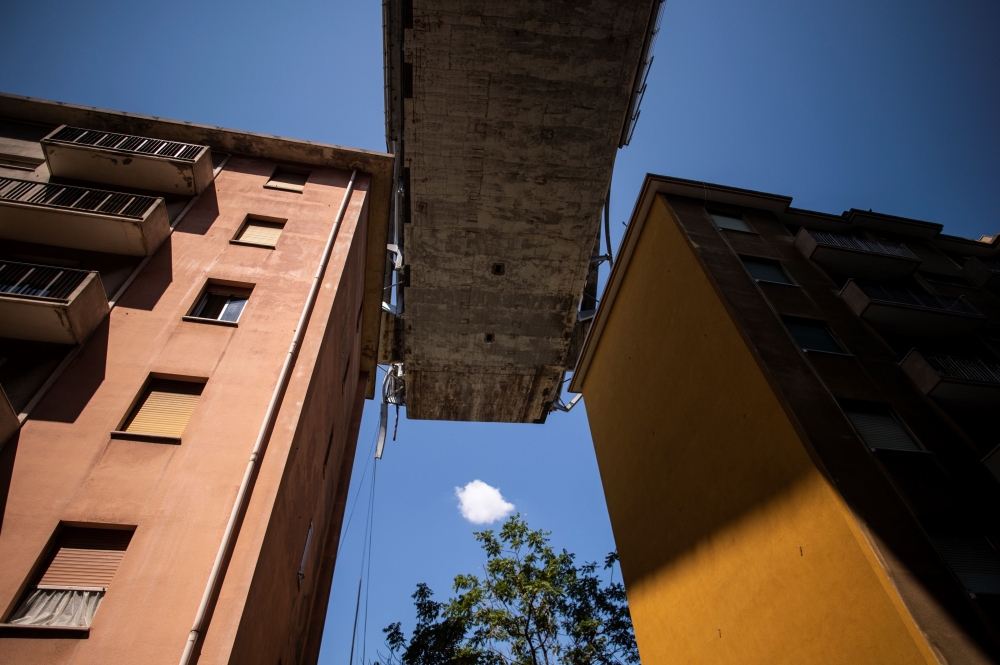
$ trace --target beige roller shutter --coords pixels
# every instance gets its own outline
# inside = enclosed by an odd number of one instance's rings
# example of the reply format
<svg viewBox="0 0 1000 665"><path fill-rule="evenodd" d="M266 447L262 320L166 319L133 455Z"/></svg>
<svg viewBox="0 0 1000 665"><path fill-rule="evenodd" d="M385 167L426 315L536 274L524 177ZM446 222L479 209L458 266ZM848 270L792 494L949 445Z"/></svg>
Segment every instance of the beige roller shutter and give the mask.
<svg viewBox="0 0 1000 665"><path fill-rule="evenodd" d="M241 242L262 245L271 247L275 246L285 224L277 222L272 222L250 219L244 227L237 240Z"/></svg>
<svg viewBox="0 0 1000 665"><path fill-rule="evenodd" d="M150 382L144 395L125 426L124 430L132 433L151 434L180 437L197 403L205 384L200 383L155 379Z"/></svg>
<svg viewBox="0 0 1000 665"><path fill-rule="evenodd" d="M67 528L60 534L54 556L38 584L38 588L72 589L81 588L86 589L107 588L114 576L130 541L132 534L131 530Z"/></svg>

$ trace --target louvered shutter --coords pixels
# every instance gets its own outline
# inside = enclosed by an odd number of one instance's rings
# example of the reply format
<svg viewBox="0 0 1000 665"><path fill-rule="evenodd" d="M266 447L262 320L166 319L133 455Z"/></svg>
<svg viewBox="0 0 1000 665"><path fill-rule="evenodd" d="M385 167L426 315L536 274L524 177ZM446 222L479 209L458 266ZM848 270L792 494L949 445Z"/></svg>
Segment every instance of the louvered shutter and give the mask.
<svg viewBox="0 0 1000 665"><path fill-rule="evenodd" d="M308 178L308 174L293 172L279 169L273 175L266 184L266 187L291 191L302 192Z"/></svg>
<svg viewBox="0 0 1000 665"><path fill-rule="evenodd" d="M180 437L200 397L204 384L191 382L154 379L147 388L143 397L124 429L131 433L151 434Z"/></svg>
<svg viewBox="0 0 1000 665"><path fill-rule="evenodd" d="M975 593L992 594L1000 594L1000 557L987 540L978 536L935 535L931 537L937 550L968 591Z"/></svg>
<svg viewBox="0 0 1000 665"><path fill-rule="evenodd" d="M241 242L256 244L267 246L275 246L283 228L284 224L276 222L270 222L259 220L249 220L245 226L237 240Z"/></svg>
<svg viewBox="0 0 1000 665"><path fill-rule="evenodd" d="M908 434L894 417L888 413L873 413L853 411L848 411L847 415L866 443L870 448L921 452L921 448Z"/></svg>
<svg viewBox="0 0 1000 665"><path fill-rule="evenodd" d="M55 554L38 584L38 589L106 589L110 584L124 555L132 535L132 531L105 529L66 528L60 535Z"/></svg>

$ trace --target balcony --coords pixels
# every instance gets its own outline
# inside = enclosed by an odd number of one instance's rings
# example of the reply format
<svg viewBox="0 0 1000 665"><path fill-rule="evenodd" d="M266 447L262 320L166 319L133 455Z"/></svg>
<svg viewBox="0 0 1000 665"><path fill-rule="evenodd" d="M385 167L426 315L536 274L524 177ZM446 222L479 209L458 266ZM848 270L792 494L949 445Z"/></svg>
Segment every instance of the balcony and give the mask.
<svg viewBox="0 0 1000 665"><path fill-rule="evenodd" d="M913 348L899 365L924 394L947 406L957 407L965 410L994 409L1000 406L1000 363L973 358L967 358L943 355L925 355Z"/></svg>
<svg viewBox="0 0 1000 665"><path fill-rule="evenodd" d="M0 238L94 251L139 256L151 255L168 235L170 230L164 199L95 189L0 177Z"/></svg>
<svg viewBox="0 0 1000 665"><path fill-rule="evenodd" d="M795 239L795 244L805 256L831 272L850 277L866 279L892 279L912 274L922 261L904 245L864 239L851 236L801 228Z"/></svg>
<svg viewBox="0 0 1000 665"><path fill-rule="evenodd" d="M40 141L50 173L54 176L186 196L200 194L212 180L211 149L205 146L65 126L61 126Z"/></svg>
<svg viewBox="0 0 1000 665"><path fill-rule="evenodd" d="M0 337L64 344L81 344L109 313L109 304L98 272L5 261L0 261Z"/></svg>
<svg viewBox="0 0 1000 665"><path fill-rule="evenodd" d="M964 275L974 283L995 293L1000 295L1000 261L983 259L971 257L966 263L963 269Z"/></svg>
<svg viewBox="0 0 1000 665"><path fill-rule="evenodd" d="M852 279L847 282L840 294L854 312L878 330L886 333L913 336L943 336L967 333L978 329L987 319L964 299L929 294L906 288L896 288L856 282Z"/></svg>

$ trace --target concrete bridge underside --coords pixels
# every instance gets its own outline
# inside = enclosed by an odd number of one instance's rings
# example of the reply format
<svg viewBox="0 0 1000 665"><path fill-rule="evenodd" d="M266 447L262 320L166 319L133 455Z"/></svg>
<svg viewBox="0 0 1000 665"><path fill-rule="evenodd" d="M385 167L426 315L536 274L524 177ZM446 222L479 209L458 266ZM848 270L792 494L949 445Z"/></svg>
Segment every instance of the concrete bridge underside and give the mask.
<svg viewBox="0 0 1000 665"><path fill-rule="evenodd" d="M407 414L409 418L506 422L543 422L568 367L572 368L587 325L577 321L617 151L630 124L659 0L567 2L387 0L385 9L387 143L395 154L403 193L398 196L398 239L408 270L397 272L395 280L409 285L398 289L399 317L383 317L383 359L404 362Z"/></svg>

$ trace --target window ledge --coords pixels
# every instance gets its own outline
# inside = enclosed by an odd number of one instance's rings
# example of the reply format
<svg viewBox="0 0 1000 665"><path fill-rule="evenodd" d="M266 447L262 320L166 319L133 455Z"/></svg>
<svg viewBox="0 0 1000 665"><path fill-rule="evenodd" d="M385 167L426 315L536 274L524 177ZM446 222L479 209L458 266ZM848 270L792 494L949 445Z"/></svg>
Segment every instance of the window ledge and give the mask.
<svg viewBox="0 0 1000 665"><path fill-rule="evenodd" d="M282 191L297 193L303 194L304 186L282 185L271 183L264 184L264 188L272 189Z"/></svg>
<svg viewBox="0 0 1000 665"><path fill-rule="evenodd" d="M797 288L802 288L799 284L790 282L781 282L769 280L757 279L755 277L755 281L762 284L772 284L776 285L792 287Z"/></svg>
<svg viewBox="0 0 1000 665"><path fill-rule="evenodd" d="M150 434L115 430L110 433L111 439L116 439L137 441L155 443L160 443L177 445L181 444L181 437L164 435Z"/></svg>
<svg viewBox="0 0 1000 665"><path fill-rule="evenodd" d="M852 358L856 358L853 354L845 352L839 352L829 351L814 349L802 349L804 353L809 354L819 354L832 356L839 357Z"/></svg>
<svg viewBox="0 0 1000 665"><path fill-rule="evenodd" d="M190 322L208 324L219 325L227 327L238 327L238 322L231 321L227 321L191 316L183 316L181 320Z"/></svg>
<svg viewBox="0 0 1000 665"><path fill-rule="evenodd" d="M755 235L760 235L759 233L753 230L748 230L734 229L722 227L717 227L720 231L724 231L744 234Z"/></svg>
<svg viewBox="0 0 1000 665"><path fill-rule="evenodd" d="M260 243L256 243L243 241L234 239L230 239L230 244L246 246L254 247L258 247L271 249L275 249L277 245L272 245Z"/></svg>
<svg viewBox="0 0 1000 665"><path fill-rule="evenodd" d="M60 626L44 626L1 623L0 628L0 637L17 638L62 639L89 639L90 627Z"/></svg>

